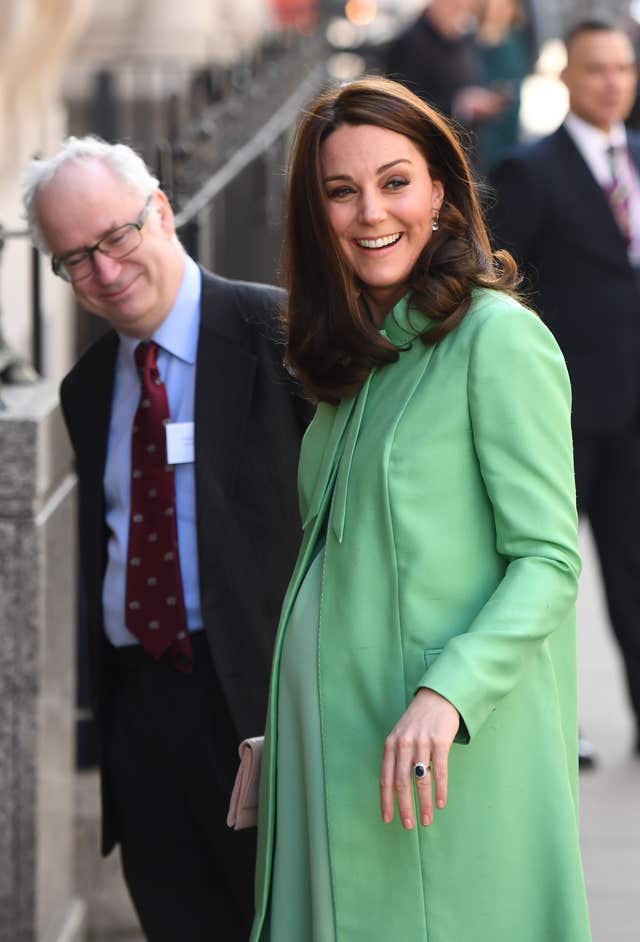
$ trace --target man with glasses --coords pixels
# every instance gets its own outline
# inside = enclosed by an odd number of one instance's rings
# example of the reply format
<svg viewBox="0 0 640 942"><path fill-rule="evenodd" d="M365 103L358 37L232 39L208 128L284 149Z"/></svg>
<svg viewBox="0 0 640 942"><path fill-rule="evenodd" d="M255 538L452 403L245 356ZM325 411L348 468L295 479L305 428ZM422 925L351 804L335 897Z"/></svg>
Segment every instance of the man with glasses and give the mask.
<svg viewBox="0 0 640 942"><path fill-rule="evenodd" d="M309 412L283 368L274 315L283 297L273 288L223 280L199 268L177 241L171 205L139 157L125 145L70 138L52 159L31 161L24 175L24 204L35 242L52 256L52 270L69 283L81 307L108 320L112 329L83 355L61 385L62 406L77 460L83 617L91 641L91 662L101 749L104 854L119 842L125 877L147 939L153 942L246 941L251 923L254 832L229 832L225 813L236 769L238 740L263 730L272 643L281 600L294 560L300 533L295 484L298 450Z"/></svg>
<svg viewBox="0 0 640 942"><path fill-rule="evenodd" d="M147 199L136 221L122 225L109 232L92 246L66 253L60 258L53 256L51 261L53 272L68 282L74 285L92 275L94 271L94 256L96 252L118 260L123 259L137 249L142 242L142 230L147 217L153 193Z"/></svg>

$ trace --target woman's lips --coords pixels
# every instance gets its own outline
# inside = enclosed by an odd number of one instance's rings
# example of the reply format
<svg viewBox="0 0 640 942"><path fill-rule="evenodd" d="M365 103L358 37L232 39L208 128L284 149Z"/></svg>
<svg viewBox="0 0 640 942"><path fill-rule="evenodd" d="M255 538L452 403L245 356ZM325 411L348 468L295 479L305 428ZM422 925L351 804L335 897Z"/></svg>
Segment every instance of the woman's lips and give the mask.
<svg viewBox="0 0 640 942"><path fill-rule="evenodd" d="M356 248L368 254L386 254L391 251L401 240L403 233L399 232L374 238L355 238L352 240Z"/></svg>

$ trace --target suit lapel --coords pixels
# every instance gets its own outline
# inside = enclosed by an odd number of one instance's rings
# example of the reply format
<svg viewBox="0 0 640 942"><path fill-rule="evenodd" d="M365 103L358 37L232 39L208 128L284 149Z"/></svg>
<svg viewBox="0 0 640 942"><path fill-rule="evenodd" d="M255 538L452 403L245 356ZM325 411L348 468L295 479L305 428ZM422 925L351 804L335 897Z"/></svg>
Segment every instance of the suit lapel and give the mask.
<svg viewBox="0 0 640 942"><path fill-rule="evenodd" d="M627 260L626 244L614 217L605 192L594 177L570 135L562 126L555 134L564 171L559 178L559 184L578 210L577 227L577 235L582 246L589 239L594 250L611 258Z"/></svg>
<svg viewBox="0 0 640 942"><path fill-rule="evenodd" d="M103 482L109 432L116 358L119 342L116 332L112 331L105 335L91 351L82 365L83 370L76 395L67 404L70 427L76 450L76 458L80 487L79 491L81 504L80 517L82 524L81 545L84 556L83 564L88 580L87 603L93 610L88 614L91 626L100 624L102 616L101 595L102 580L106 563L106 532ZM94 643L99 644L103 636L95 635Z"/></svg>
<svg viewBox="0 0 640 942"><path fill-rule="evenodd" d="M640 136L628 131L627 134L627 141L629 154L637 173L640 174Z"/></svg>
<svg viewBox="0 0 640 942"><path fill-rule="evenodd" d="M257 363L256 357L246 349L248 343L246 329L232 306L224 283L203 272L200 332L198 346L195 403L195 441L197 494L202 495L208 493L219 507L232 494L244 431L251 403Z"/></svg>
<svg viewBox="0 0 640 942"><path fill-rule="evenodd" d="M109 332L101 342L101 346L88 364L91 374L85 387L91 389L91 408L86 408L86 403L76 403L78 419L81 426L81 439L84 445L82 458L85 471L89 479L94 481L97 493L101 494L106 458L112 402L116 356L119 344L116 332Z"/></svg>

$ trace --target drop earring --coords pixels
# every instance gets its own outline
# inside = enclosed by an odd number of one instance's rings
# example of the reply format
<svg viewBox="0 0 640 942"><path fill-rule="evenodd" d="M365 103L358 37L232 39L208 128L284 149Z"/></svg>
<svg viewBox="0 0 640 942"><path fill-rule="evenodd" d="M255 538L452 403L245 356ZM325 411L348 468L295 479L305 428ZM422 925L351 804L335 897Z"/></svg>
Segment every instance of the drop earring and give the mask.
<svg viewBox="0 0 640 942"><path fill-rule="evenodd" d="M432 227L432 231L436 232L439 228L439 210L435 209L433 212Z"/></svg>

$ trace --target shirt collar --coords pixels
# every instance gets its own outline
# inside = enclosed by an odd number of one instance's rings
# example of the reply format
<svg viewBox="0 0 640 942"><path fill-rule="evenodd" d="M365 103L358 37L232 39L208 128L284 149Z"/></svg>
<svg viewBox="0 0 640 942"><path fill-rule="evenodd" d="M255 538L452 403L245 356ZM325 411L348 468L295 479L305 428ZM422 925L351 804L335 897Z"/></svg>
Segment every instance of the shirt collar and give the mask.
<svg viewBox="0 0 640 942"><path fill-rule="evenodd" d="M604 153L610 147L627 147L626 129L623 123L614 124L608 133L601 130L570 111L565 118L565 126L578 145L591 152L596 149Z"/></svg>
<svg viewBox="0 0 640 942"><path fill-rule="evenodd" d="M200 320L201 272L195 261L185 254L185 266L182 281L172 309L150 339L154 341L165 351L193 366L196 361ZM133 358L135 349L139 343L140 339L119 333L120 342Z"/></svg>

